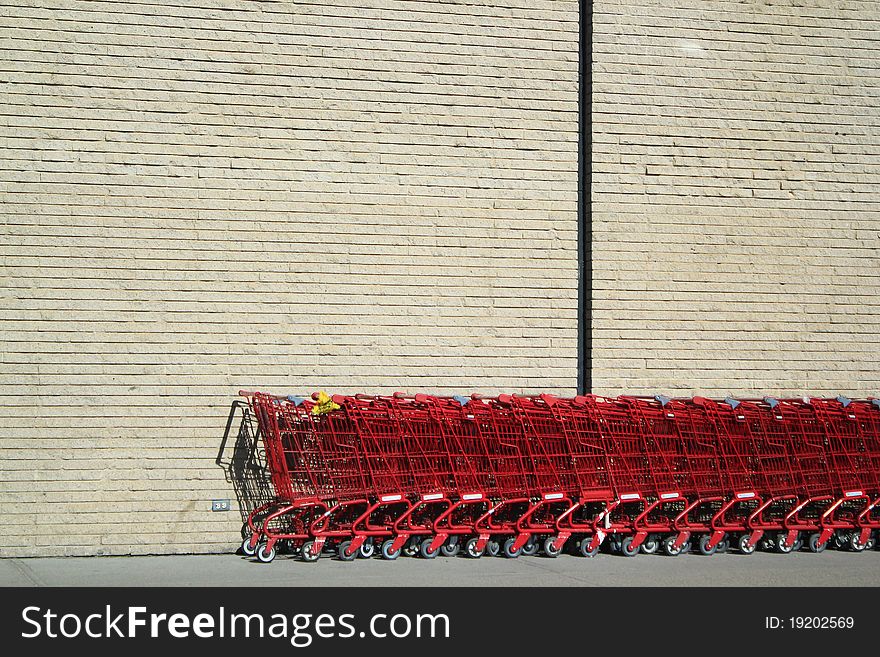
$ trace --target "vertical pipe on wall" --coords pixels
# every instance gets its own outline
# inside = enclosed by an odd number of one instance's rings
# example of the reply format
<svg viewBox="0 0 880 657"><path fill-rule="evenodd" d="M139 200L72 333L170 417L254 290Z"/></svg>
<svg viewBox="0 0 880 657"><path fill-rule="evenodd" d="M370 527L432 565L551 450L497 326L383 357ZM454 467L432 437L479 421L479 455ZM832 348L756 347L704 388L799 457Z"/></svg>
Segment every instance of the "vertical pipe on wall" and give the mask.
<svg viewBox="0 0 880 657"><path fill-rule="evenodd" d="M591 99L592 27L593 0L580 0L579 5L578 111L579 131L578 158L578 298L578 375L577 388L580 395L592 391L592 336L591 325L592 303L591 216Z"/></svg>

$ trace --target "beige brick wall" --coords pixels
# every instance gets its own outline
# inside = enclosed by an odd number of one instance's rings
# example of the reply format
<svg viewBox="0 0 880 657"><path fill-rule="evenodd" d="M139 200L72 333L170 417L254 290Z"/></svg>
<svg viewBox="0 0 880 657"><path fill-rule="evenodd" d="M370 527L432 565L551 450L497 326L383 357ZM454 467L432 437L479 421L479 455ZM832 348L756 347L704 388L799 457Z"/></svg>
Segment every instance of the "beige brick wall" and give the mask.
<svg viewBox="0 0 880 657"><path fill-rule="evenodd" d="M318 0L292 3L221 0L110 2L22 0L0 9L0 249L0 524L0 556L225 551L237 542L239 514L210 513L210 499L234 497L214 460L231 399L240 387L285 391L538 390L574 391L577 363L577 2L554 0Z"/></svg>
<svg viewBox="0 0 880 657"><path fill-rule="evenodd" d="M835 1L597 0L594 7L593 90L593 382L595 390L727 394L880 394L880 300L880 3Z"/></svg>
<svg viewBox="0 0 880 657"><path fill-rule="evenodd" d="M577 374L577 2L554 0L318 0L297 3L189 0L182 3L21 0L0 10L0 406L0 555L226 551L237 541L239 515L209 512L210 499L235 497L214 461L231 399L240 387L279 390L573 391ZM880 10L871 2L731 2L700 0L595 1L592 139L592 382L597 392L878 394L880 365L875 344L880 286L880 99Z"/></svg>

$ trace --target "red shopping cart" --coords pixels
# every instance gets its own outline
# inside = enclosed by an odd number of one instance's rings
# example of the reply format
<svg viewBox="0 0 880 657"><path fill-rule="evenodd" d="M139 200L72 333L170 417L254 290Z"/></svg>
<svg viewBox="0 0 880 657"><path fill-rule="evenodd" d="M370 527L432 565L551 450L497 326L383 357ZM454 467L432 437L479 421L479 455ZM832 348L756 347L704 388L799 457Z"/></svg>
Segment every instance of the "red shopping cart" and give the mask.
<svg viewBox="0 0 880 657"><path fill-rule="evenodd" d="M248 408L258 426L274 498L248 515L249 534L242 546L243 553L271 562L280 543L312 562L327 551L346 561L372 556L378 546L383 558L416 553L427 559L464 552L473 557L488 554L557 556L567 544L586 556L594 556L602 546L627 556L662 551L672 556L687 552L693 544L704 556L725 551L731 544L747 555L759 546L788 554L804 544L817 553L830 544L861 552L875 545L880 524L880 401L838 399L716 401L703 398L552 396L445 397L422 394L313 396L301 398L248 393Z"/></svg>

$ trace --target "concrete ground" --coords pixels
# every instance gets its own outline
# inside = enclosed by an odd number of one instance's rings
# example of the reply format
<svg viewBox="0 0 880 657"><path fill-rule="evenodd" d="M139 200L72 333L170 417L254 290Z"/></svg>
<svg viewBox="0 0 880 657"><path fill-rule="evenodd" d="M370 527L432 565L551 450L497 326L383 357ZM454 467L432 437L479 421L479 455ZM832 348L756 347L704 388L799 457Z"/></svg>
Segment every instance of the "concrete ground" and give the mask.
<svg viewBox="0 0 880 657"><path fill-rule="evenodd" d="M564 555L557 558L521 557L515 560L487 557L476 559L439 557L430 561L417 558L401 558L392 562L376 558L347 563L327 557L310 564L282 555L267 565L236 555L0 559L0 586L429 586L749 586L880 586L880 551L856 553L829 550L822 554L800 553L785 555L758 552L748 557L732 553L707 558L694 554L673 557L641 555L631 558L601 554L593 559Z"/></svg>

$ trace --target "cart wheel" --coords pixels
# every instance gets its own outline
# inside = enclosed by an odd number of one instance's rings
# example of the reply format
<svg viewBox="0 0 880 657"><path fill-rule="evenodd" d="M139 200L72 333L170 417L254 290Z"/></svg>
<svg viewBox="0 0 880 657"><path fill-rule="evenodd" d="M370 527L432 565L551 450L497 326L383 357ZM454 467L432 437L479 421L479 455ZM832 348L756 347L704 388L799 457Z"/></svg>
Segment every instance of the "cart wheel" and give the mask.
<svg viewBox="0 0 880 657"><path fill-rule="evenodd" d="M807 545L810 551L814 553L819 553L824 552L828 545L827 541L821 545L819 544L820 534L818 533L813 533L809 535L807 541Z"/></svg>
<svg viewBox="0 0 880 657"><path fill-rule="evenodd" d="M802 549L804 545L804 540L799 533L793 545L793 552L798 552Z"/></svg>
<svg viewBox="0 0 880 657"><path fill-rule="evenodd" d="M251 543L251 537L248 537L242 542L241 549L244 555L249 557L253 557L257 552L259 544L252 546Z"/></svg>
<svg viewBox="0 0 880 657"><path fill-rule="evenodd" d="M660 548L660 542L656 537L652 535L645 540L640 547L642 553L650 555L655 554Z"/></svg>
<svg viewBox="0 0 880 657"><path fill-rule="evenodd" d="M639 552L639 547L633 548L634 537L630 536L626 536L622 541L620 545L620 551L624 556L628 557L632 557L636 556Z"/></svg>
<svg viewBox="0 0 880 657"><path fill-rule="evenodd" d="M784 554L788 554L792 552L794 545L787 542L787 535L783 533L777 534L776 543L776 549L779 553Z"/></svg>
<svg viewBox="0 0 880 657"><path fill-rule="evenodd" d="M357 557L359 550L355 550L353 553L349 554L349 552L351 545L351 540L347 540L340 543L337 547L337 556L340 560L348 562L353 561Z"/></svg>
<svg viewBox="0 0 880 657"><path fill-rule="evenodd" d="M543 545L543 549L545 556L552 558L556 557L562 552L562 548L555 547L556 537L550 537L546 538Z"/></svg>
<svg viewBox="0 0 880 657"><path fill-rule="evenodd" d="M757 546L750 543L751 536L748 534L744 534L739 537L737 544L740 553L747 555L752 555L755 551Z"/></svg>
<svg viewBox="0 0 880 657"><path fill-rule="evenodd" d="M498 556L500 550L500 546L498 542L493 540L487 542L485 549L486 554L493 557Z"/></svg>
<svg viewBox="0 0 880 657"><path fill-rule="evenodd" d="M301 550L301 557L303 561L308 562L316 562L320 557L320 553L313 553L314 547L314 541L309 540L303 543Z"/></svg>
<svg viewBox="0 0 880 657"><path fill-rule="evenodd" d="M684 544L677 546L675 545L676 537L674 534L673 536L669 536L662 541L662 549L666 555L674 557L680 555L683 551Z"/></svg>
<svg viewBox="0 0 880 657"><path fill-rule="evenodd" d="M840 549L846 545L846 541L839 533L835 532L832 536L827 543L831 543L835 549Z"/></svg>
<svg viewBox="0 0 880 657"><path fill-rule="evenodd" d="M276 551L274 546L270 548L265 544L258 548L256 555L258 561L262 563L269 563L274 560L276 555Z"/></svg>
<svg viewBox="0 0 880 657"><path fill-rule="evenodd" d="M447 557L456 557L460 551L461 545L458 536L451 536L449 540L440 547L440 550L443 555Z"/></svg>
<svg viewBox="0 0 880 657"><path fill-rule="evenodd" d="M422 540L419 547L419 552L422 558L429 559L435 559L440 550L438 549L431 551L430 548L434 538L429 536Z"/></svg>
<svg viewBox="0 0 880 657"><path fill-rule="evenodd" d="M484 549L477 550L478 539L474 537L468 540L465 545L465 552L469 557L474 558L479 558L484 554Z"/></svg>
<svg viewBox="0 0 880 657"><path fill-rule="evenodd" d="M513 548L516 538L508 538L503 545L503 552L505 557L510 558L518 558L522 552L522 547L515 550Z"/></svg>
<svg viewBox="0 0 880 657"><path fill-rule="evenodd" d="M850 535L849 542L849 548L855 552L861 552L865 551L867 547L867 543L861 543L859 539L859 532L854 532Z"/></svg>
<svg viewBox="0 0 880 657"><path fill-rule="evenodd" d="M401 554L401 549L393 549L394 539L388 539L383 542L380 549L383 558L387 560L396 560Z"/></svg>
<svg viewBox="0 0 880 657"><path fill-rule="evenodd" d="M721 554L728 552L730 547L730 543L729 539L725 537L725 538L720 541L716 546L716 553Z"/></svg>
<svg viewBox="0 0 880 657"><path fill-rule="evenodd" d="M526 544L521 548L521 554L524 556L533 556L538 553L539 547L539 542L535 536L531 536L528 540Z"/></svg>
<svg viewBox="0 0 880 657"><path fill-rule="evenodd" d="M407 542L402 550L402 554L409 557L415 556L419 551L419 541L414 537Z"/></svg>
<svg viewBox="0 0 880 657"><path fill-rule="evenodd" d="M715 554L718 545L710 547L709 546L711 539L711 535L704 535L699 538L698 544L698 548L701 555L707 556L711 556Z"/></svg>
<svg viewBox="0 0 880 657"><path fill-rule="evenodd" d="M372 539L367 539L361 546L359 550L358 556L359 558L368 559L374 556L375 552L375 546Z"/></svg>
<svg viewBox="0 0 880 657"><path fill-rule="evenodd" d="M599 551L599 545L592 549L590 549L590 545L592 541L592 537L588 537L581 540L578 548L578 552L583 556L589 558L595 557Z"/></svg>

